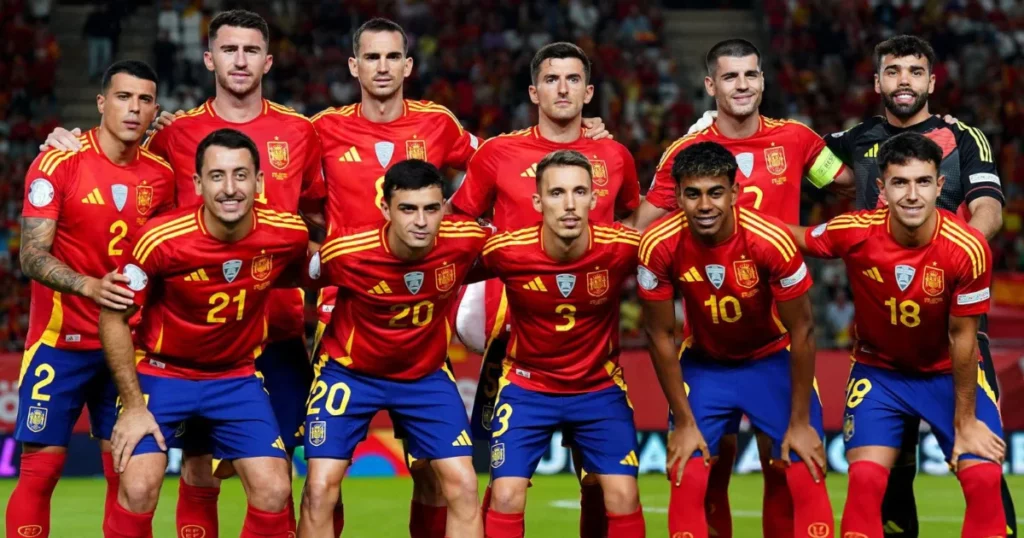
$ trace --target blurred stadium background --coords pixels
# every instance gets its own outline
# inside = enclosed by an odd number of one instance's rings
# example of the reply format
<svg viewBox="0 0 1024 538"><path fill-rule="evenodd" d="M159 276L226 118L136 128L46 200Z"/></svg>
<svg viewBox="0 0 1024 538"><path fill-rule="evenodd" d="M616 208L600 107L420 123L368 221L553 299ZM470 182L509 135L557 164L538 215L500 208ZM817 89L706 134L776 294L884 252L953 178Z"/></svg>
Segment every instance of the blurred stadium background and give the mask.
<svg viewBox="0 0 1024 538"><path fill-rule="evenodd" d="M615 137L632 149L645 190L661 152L713 104L703 90L703 55L712 43L728 37L746 37L762 47L767 88L761 110L767 116L798 119L822 134L843 130L882 110L872 86L874 44L897 33L913 33L930 41L938 54L936 92L930 100L932 112L948 113L984 131L993 147L1007 200L1003 231L992 243L997 270L990 328L1003 397L1002 405L1009 446L1006 473L1024 474L1024 184L1024 0L421 0L270 0L243 2L196 0L81 2L62 0L0 0L0 477L16 477L19 451L11 435L16 414L18 373L28 319L29 287L18 266L19 223L26 170L45 135L57 125L87 128L96 125L97 74L116 58L150 61L161 77L159 102L164 110L188 110L213 95L213 78L202 65L207 22L218 10L243 6L261 13L271 25L274 66L264 80L264 96L311 116L327 107L353 103L360 89L347 70L352 31L371 16L387 16L405 26L416 67L404 90L407 98L428 99L449 107L470 132L486 137L532 125L537 116L527 97L529 59L537 48L552 41L569 40L583 47L594 63L595 96L584 115L601 117ZM845 487L840 421L852 315L842 264L815 264L815 299L819 330L818 379L824 402L834 507L841 508ZM353 474L370 477L349 489L350 536L399 535L406 522L399 517L393 533L379 525L397 519L385 507L410 488L407 481L388 478L407 474L386 420L380 416L373 434L358 452ZM665 404L643 347L639 306L630 294L622 304L623 359L641 433L641 472L664 473ZM64 475L84 478L62 482L55 495L54 532L56 536L90 536L98 527L102 483L86 477L102 475L97 450L82 421ZM531 494L530 535L572 536L576 491L567 454L556 438L538 473L545 475ZM952 477L919 480L923 536L956 536L962 499ZM733 487L738 531L759 529L760 477L738 476ZM845 202L807 187L801 201L803 223L813 225L849 208ZM652 529L663 529L668 494L661 477L649 476L641 483ZM451 353L466 401L472 399L480 359L455 343ZM933 436L923 431L920 464L923 475L948 474ZM242 493L236 484L227 486L222 509L226 536L241 522ZM745 432L736 471L741 474L758 472L756 448ZM1024 502L1024 476L1010 478L1019 502ZM0 496L5 502L14 480L0 480ZM170 522L172 501L165 500L161 513ZM173 457L168 474L178 469Z"/></svg>

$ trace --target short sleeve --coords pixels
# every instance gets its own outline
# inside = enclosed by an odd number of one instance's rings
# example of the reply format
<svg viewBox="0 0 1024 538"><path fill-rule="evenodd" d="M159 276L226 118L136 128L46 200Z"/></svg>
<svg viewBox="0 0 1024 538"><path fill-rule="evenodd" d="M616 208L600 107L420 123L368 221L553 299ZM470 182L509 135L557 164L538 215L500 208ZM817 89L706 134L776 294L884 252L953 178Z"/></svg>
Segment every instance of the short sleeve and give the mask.
<svg viewBox="0 0 1024 538"><path fill-rule="evenodd" d="M62 162L74 155L74 153L52 150L39 154L26 173L23 214L24 217L58 220L65 198L68 194L67 179L74 174L69 174L67 165L61 166Z"/></svg>
<svg viewBox="0 0 1024 538"><path fill-rule="evenodd" d="M838 257L835 250L833 241L835 233L830 231L831 221L821 224L813 228L806 228L804 238L808 254L812 256L823 258L834 258Z"/></svg>
<svg viewBox="0 0 1024 538"><path fill-rule="evenodd" d="M674 159L680 148L674 143L663 155L658 165L653 179L645 199L651 204L666 211L673 211L678 208L676 193L676 183L671 174L671 171Z"/></svg>
<svg viewBox="0 0 1024 538"><path fill-rule="evenodd" d="M322 143L316 130L310 123L307 135L310 139L308 145L307 158L302 178L302 189L300 195L300 209L307 212L317 213L323 209L323 202L326 197L326 188L323 175L322 160Z"/></svg>
<svg viewBox="0 0 1024 538"><path fill-rule="evenodd" d="M336 285L341 287L344 274L344 266L346 259L341 255L347 253L346 244L350 242L350 238L339 235L336 235L327 239L321 246L320 250L310 258L308 266L308 277L311 282L315 282L321 286Z"/></svg>
<svg viewBox="0 0 1024 538"><path fill-rule="evenodd" d="M447 128L447 133L450 138L454 140L449 148L444 160L444 164L450 167L460 170L465 170L468 164L480 145L480 141L478 137L463 128L453 116L451 122Z"/></svg>
<svg viewBox="0 0 1024 538"><path fill-rule="evenodd" d="M995 165L992 149L985 135L978 129L959 122L956 127L960 130L957 143L960 160L960 178L965 196L965 202L969 204L976 199L984 197L990 197L998 200L1001 204L1005 204L1005 200L1001 185L1001 181Z"/></svg>
<svg viewBox="0 0 1024 538"><path fill-rule="evenodd" d="M768 245L762 244L762 251L765 258L764 263L768 270L770 284L773 296L776 301L787 301L797 298L805 293L811 288L812 280L803 257L797 249L792 233L783 226L779 226L776 230L786 237L778 239L778 247L774 244Z"/></svg>
<svg viewBox="0 0 1024 538"><path fill-rule="evenodd" d="M172 133L173 129L170 125L154 132L143 144L143 147L152 153L170 162L170 152Z"/></svg>
<svg viewBox="0 0 1024 538"><path fill-rule="evenodd" d="M475 153L469 161L466 174L459 188L452 197L451 203L458 212L475 218L480 216L493 207L496 190L497 164L492 144L484 144L480 150Z"/></svg>
<svg viewBox="0 0 1024 538"><path fill-rule="evenodd" d="M990 308L990 289L992 273L991 260L991 251L986 241L960 227L955 228L950 227L946 233L957 236L962 245L951 250L957 257L957 270L954 282L953 299L949 315L962 317L985 314ZM962 236L969 233L970 237Z"/></svg>
<svg viewBox="0 0 1024 538"><path fill-rule="evenodd" d="M673 279L671 279L673 250L671 248L672 241L661 240L654 234L645 233L640 242L637 270L638 295L641 300L652 301L672 300L674 296Z"/></svg>
<svg viewBox="0 0 1024 538"><path fill-rule="evenodd" d="M156 227L148 225L138 231L116 259L118 271L129 279L129 283L120 283L121 286L134 292L134 304L139 307L145 307L151 289L162 268L166 263L166 256L165 247L155 241L156 235L148 233Z"/></svg>
<svg viewBox="0 0 1024 538"><path fill-rule="evenodd" d="M623 147L621 152L623 160L623 168L622 181L619 190L617 194L615 207L616 213L626 213L634 211L639 205L640 188L637 174L635 160L628 150Z"/></svg>

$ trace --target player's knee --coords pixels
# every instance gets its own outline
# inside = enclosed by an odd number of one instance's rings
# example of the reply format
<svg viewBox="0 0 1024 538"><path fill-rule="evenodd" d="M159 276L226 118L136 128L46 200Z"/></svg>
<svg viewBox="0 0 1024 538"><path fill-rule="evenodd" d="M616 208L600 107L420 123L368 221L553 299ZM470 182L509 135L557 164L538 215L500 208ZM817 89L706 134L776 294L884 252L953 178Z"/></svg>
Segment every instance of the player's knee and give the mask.
<svg viewBox="0 0 1024 538"><path fill-rule="evenodd" d="M491 503L490 508L496 512L505 513L520 513L525 510L527 491L527 484L520 485L517 482L511 483L499 480L493 483L491 487Z"/></svg>
<svg viewBox="0 0 1024 538"><path fill-rule="evenodd" d="M310 475L307 478L303 491L302 501L303 511L308 512L311 516L324 515L329 516L333 511L340 498L340 484L334 483L319 477Z"/></svg>
<svg viewBox="0 0 1024 538"><path fill-rule="evenodd" d="M640 502L638 489L636 481L621 480L611 484L606 483L602 485L605 507L608 512L614 514L632 514L639 508Z"/></svg>
<svg viewBox="0 0 1024 538"><path fill-rule="evenodd" d="M121 480L119 485L120 489L119 501L122 506L132 513L147 513L155 510L159 496L159 484L149 480L139 478L130 480Z"/></svg>
<svg viewBox="0 0 1024 538"><path fill-rule="evenodd" d="M418 502L430 505L437 505L439 501L443 501L444 497L440 482L434 470L424 461L424 465L415 465L410 468L410 474L413 480L413 498Z"/></svg>
<svg viewBox="0 0 1024 538"><path fill-rule="evenodd" d="M250 505L259 510L267 512L276 513L284 510L287 502L291 495L291 485L285 474L281 476L266 476L257 484L255 484L250 488L248 500Z"/></svg>
<svg viewBox="0 0 1024 538"><path fill-rule="evenodd" d="M860 461L851 464L849 468L849 487L851 492L856 491L861 494L869 494L873 497L881 497L884 493L886 489L888 481L889 473L884 467L876 463L868 461Z"/></svg>
<svg viewBox="0 0 1024 538"><path fill-rule="evenodd" d="M184 458L181 469L181 480L187 484L194 487L214 488L220 486L220 481L213 476L212 456L206 455L188 456Z"/></svg>
<svg viewBox="0 0 1024 538"><path fill-rule="evenodd" d="M467 505L476 506L478 503L478 480L476 475L471 466L456 472L451 472L446 476L441 479L444 481L443 487L444 497L450 507L456 507L460 505Z"/></svg>

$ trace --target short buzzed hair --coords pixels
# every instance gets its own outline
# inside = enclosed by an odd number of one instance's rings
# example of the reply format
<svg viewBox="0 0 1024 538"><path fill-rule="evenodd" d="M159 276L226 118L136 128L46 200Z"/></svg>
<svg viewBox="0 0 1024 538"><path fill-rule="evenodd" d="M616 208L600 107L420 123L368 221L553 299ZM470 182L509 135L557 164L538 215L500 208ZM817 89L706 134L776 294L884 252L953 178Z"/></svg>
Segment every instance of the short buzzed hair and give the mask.
<svg viewBox="0 0 1024 538"><path fill-rule="evenodd" d="M408 56L408 38L403 28L395 22L385 18L378 17L369 20L361 25L355 32L352 37L353 51L353 56L358 57L361 36L366 32L394 32L400 34L402 38L402 50L403 56Z"/></svg>
<svg viewBox="0 0 1024 538"><path fill-rule="evenodd" d="M209 43L212 45L220 28L225 27L233 27L251 29L259 31L263 37L264 41L269 45L270 34L268 24L261 16L254 12L241 9L236 9L218 13L209 23L208 34Z"/></svg>
<svg viewBox="0 0 1024 538"><path fill-rule="evenodd" d="M583 50L578 46L572 43L566 42L557 42L546 45L538 50L535 54L530 63L531 76L531 83L536 84L543 62L550 59L578 59L583 64L585 83L589 85L591 78L591 62Z"/></svg>
<svg viewBox="0 0 1024 538"><path fill-rule="evenodd" d="M752 55L757 56L757 66L759 71L761 70L762 60L761 54L755 45L749 41L738 38L734 38L719 42L712 47L708 52L706 56L706 67L708 76L714 77L717 69L717 62L719 58L724 57L740 58Z"/></svg>
<svg viewBox="0 0 1024 538"><path fill-rule="evenodd" d="M536 184L538 191L545 171L552 167L570 167L574 166L584 169L592 180L593 175L592 166L589 160L581 153L575 150L558 150L548 154L538 163L536 171Z"/></svg>

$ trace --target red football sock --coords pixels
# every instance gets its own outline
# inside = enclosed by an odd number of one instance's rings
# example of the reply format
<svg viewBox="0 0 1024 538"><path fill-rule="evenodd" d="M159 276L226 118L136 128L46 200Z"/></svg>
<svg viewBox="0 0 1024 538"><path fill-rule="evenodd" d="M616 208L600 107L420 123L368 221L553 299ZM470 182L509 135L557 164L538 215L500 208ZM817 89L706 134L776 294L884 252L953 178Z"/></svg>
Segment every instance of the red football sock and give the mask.
<svg viewBox="0 0 1024 538"><path fill-rule="evenodd" d="M704 507L704 503L710 469L706 467L702 458L696 457L688 460L685 464L683 477L680 486L674 484L675 466L670 471L671 489L668 515L669 535L674 536L684 536L695 538L708 538L709 534Z"/></svg>
<svg viewBox="0 0 1024 538"><path fill-rule="evenodd" d="M845 536L848 533L866 538L883 538L881 507L889 476L889 470L874 462L862 460L851 464L849 468L849 477L848 492L841 523L841 534Z"/></svg>
<svg viewBox="0 0 1024 538"><path fill-rule="evenodd" d="M609 521L606 515L603 492L600 484L593 484L581 486L581 493L580 538L604 538L608 535Z"/></svg>
<svg viewBox="0 0 1024 538"><path fill-rule="evenodd" d="M101 452L101 458L104 477L106 481L106 492L104 510L104 521L109 517L114 505L118 503L119 479L119 475L114 468L112 456L111 452Z"/></svg>
<svg viewBox="0 0 1024 538"><path fill-rule="evenodd" d="M53 491L59 479L67 454L35 452L22 454L18 480L8 502L6 512L6 536L14 537L21 536L33 536L44 537L49 536L51 499Z"/></svg>
<svg viewBox="0 0 1024 538"><path fill-rule="evenodd" d="M333 524L335 536L337 538L341 537L344 526L344 509L343 504L336 504L333 514Z"/></svg>
<svg viewBox="0 0 1024 538"><path fill-rule="evenodd" d="M416 501L412 501L410 509L410 518L409 529L411 538L445 538L446 527L447 509L445 506L438 507L422 504Z"/></svg>
<svg viewBox="0 0 1024 538"><path fill-rule="evenodd" d="M288 514L289 522L289 531L294 534L297 533L297 524L295 515L295 511L293 494L290 491L288 498L285 509Z"/></svg>
<svg viewBox="0 0 1024 538"><path fill-rule="evenodd" d="M1002 500L1001 487L1002 466L992 463L984 463L971 466L957 473L962 486L966 502L966 508L961 538L977 538L997 536L1006 536L1006 518Z"/></svg>
<svg viewBox="0 0 1024 538"><path fill-rule="evenodd" d="M792 538L794 526L794 502L787 484L787 473L785 468L769 465L763 469L764 485L762 528L764 538Z"/></svg>
<svg viewBox="0 0 1024 538"><path fill-rule="evenodd" d="M732 466L735 459L735 452L730 448L728 454L721 452L717 460L711 467L708 482L708 487L705 497L705 512L709 529L715 531L713 535L719 538L732 538L731 508L729 501L728 489L732 471Z"/></svg>
<svg viewBox="0 0 1024 538"><path fill-rule="evenodd" d="M824 471L819 468L817 470L822 479L816 483L804 462L796 462L786 469L785 476L794 506L793 513L794 527L790 529L788 536L813 536L830 537L835 535L833 512L827 491L824 476Z"/></svg>
<svg viewBox="0 0 1024 538"><path fill-rule="evenodd" d="M645 523L641 506L636 511L630 514L620 515L611 514L606 512L606 517L608 522L607 529L607 534L608 538L644 538L646 535Z"/></svg>
<svg viewBox="0 0 1024 538"><path fill-rule="evenodd" d="M103 534L105 538L144 538L152 536L152 523L154 512L138 514L130 512L118 503L113 504L108 518L103 523Z"/></svg>
<svg viewBox="0 0 1024 538"><path fill-rule="evenodd" d="M179 536L201 535L207 538L217 538L219 530L218 525L217 500L220 492L220 487L209 488L189 485L183 479L179 479L179 492L176 510L176 523Z"/></svg>
<svg viewBox="0 0 1024 538"><path fill-rule="evenodd" d="M282 538L287 538L289 531L288 516L288 510L283 510L276 513L267 512L259 510L249 505L246 513L240 538L259 538L263 537Z"/></svg>
<svg viewBox="0 0 1024 538"><path fill-rule="evenodd" d="M525 528L524 513L506 514L491 510L487 512L485 527L485 538L523 538L525 533Z"/></svg>

